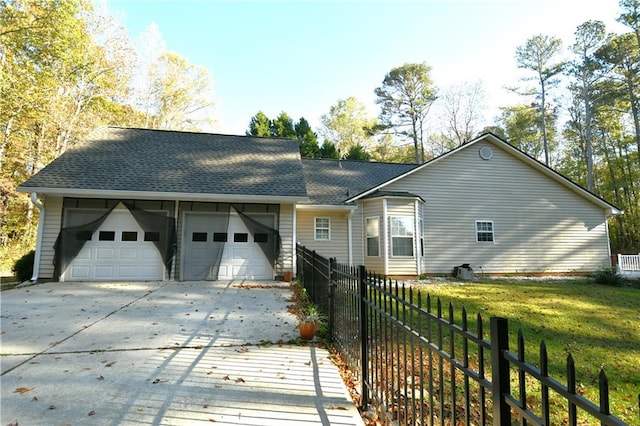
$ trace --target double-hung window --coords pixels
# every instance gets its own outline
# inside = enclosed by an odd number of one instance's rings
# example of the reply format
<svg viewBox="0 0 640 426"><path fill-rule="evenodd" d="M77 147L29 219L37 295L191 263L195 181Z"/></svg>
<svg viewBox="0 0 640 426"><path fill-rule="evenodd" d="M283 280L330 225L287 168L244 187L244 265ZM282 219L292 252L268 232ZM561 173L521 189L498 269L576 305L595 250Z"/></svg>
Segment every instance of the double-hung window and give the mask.
<svg viewBox="0 0 640 426"><path fill-rule="evenodd" d="M414 257L414 218L407 216L392 216L390 220L392 251L392 256L403 257Z"/></svg>
<svg viewBox="0 0 640 426"><path fill-rule="evenodd" d="M476 242L494 242L494 226L493 221L479 220L476 223Z"/></svg>
<svg viewBox="0 0 640 426"><path fill-rule="evenodd" d="M327 241L331 239L330 230L330 218L326 217L315 217L314 232L314 240L323 240Z"/></svg>
<svg viewBox="0 0 640 426"><path fill-rule="evenodd" d="M366 219L366 226L367 256L371 257L375 257L379 256L379 217L371 217Z"/></svg>

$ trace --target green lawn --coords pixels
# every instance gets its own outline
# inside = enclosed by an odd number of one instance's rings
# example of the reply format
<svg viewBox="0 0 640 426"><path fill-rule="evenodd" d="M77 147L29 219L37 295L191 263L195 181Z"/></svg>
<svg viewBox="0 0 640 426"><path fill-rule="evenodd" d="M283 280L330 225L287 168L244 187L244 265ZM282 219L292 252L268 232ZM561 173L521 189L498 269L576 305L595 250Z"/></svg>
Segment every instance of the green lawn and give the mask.
<svg viewBox="0 0 640 426"><path fill-rule="evenodd" d="M420 284L421 290L429 293L433 300L440 298L444 309L451 301L456 315L456 323L460 324L462 306L466 308L470 322L475 320L477 313L481 313L488 333L488 319L494 315L508 318L510 335L510 350L515 353L518 329L522 331L526 344L526 360L538 366L540 341L546 343L550 365L549 375L566 384L566 358L570 352L574 358L579 389L585 397L597 403L599 399L598 386L598 373L603 366L609 382L612 413L631 425L640 425L640 414L638 410L640 387L640 289L636 287L614 287L594 284L588 279L538 281L501 279L470 283L444 282Z"/></svg>

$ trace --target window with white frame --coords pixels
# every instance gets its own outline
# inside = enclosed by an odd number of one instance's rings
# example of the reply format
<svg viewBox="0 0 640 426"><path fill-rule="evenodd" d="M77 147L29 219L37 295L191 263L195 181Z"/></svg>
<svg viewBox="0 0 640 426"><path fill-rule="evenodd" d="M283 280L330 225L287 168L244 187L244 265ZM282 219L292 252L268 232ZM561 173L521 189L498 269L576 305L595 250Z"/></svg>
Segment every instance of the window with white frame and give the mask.
<svg viewBox="0 0 640 426"><path fill-rule="evenodd" d="M366 219L366 226L367 256L371 257L375 257L379 256L379 217L371 217Z"/></svg>
<svg viewBox="0 0 640 426"><path fill-rule="evenodd" d="M414 253L414 218L407 216L395 216L390 218L391 237L392 249L392 256L403 257L413 257Z"/></svg>
<svg viewBox="0 0 640 426"><path fill-rule="evenodd" d="M315 217L315 223L314 240L325 240L327 241L331 239L330 230L330 218L326 217Z"/></svg>
<svg viewBox="0 0 640 426"><path fill-rule="evenodd" d="M476 220L476 242L494 242L494 226L493 221L481 220Z"/></svg>

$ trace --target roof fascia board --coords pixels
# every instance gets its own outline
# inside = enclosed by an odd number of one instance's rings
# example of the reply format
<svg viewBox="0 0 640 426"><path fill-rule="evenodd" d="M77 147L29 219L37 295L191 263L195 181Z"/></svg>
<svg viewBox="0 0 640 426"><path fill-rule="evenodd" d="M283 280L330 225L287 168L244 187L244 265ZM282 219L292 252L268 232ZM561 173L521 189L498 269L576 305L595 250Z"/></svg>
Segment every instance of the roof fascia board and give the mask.
<svg viewBox="0 0 640 426"><path fill-rule="evenodd" d="M302 204L296 204L296 210L317 210L328 211L332 210L337 211L353 211L357 209L357 205L324 205Z"/></svg>
<svg viewBox="0 0 640 426"><path fill-rule="evenodd" d="M31 187L20 187L16 188L18 192L35 193L53 196L87 198L128 199L155 200L159 199L202 202L227 202L231 201L238 202L283 203L296 203L309 201L308 197L282 196L271 196L228 194L201 194L169 192L114 191L104 190L65 189L61 188Z"/></svg>
<svg viewBox="0 0 640 426"><path fill-rule="evenodd" d="M487 140L491 142L499 145L509 151L515 156L536 169L537 170L587 199L593 203L605 209L610 216L619 215L623 213L620 209L588 191L557 172L528 155L491 133L486 133L473 140L454 149L386 182L368 190L349 199L345 202L352 202L403 178L412 174L430 165L446 158L481 141Z"/></svg>

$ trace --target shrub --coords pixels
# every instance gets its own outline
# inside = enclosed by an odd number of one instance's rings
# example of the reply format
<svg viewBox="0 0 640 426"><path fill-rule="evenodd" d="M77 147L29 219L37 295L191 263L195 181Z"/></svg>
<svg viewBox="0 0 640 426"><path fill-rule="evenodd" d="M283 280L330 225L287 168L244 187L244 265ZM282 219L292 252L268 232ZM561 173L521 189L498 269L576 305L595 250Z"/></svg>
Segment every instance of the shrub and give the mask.
<svg viewBox="0 0 640 426"><path fill-rule="evenodd" d="M14 263L12 271L17 277L18 281L23 282L28 280L32 277L35 254L35 250L31 250L31 251L24 255Z"/></svg>
<svg viewBox="0 0 640 426"><path fill-rule="evenodd" d="M624 285L626 282L625 278L621 275L617 273L616 269L613 267L604 267L593 273L592 277L597 284L619 287Z"/></svg>

